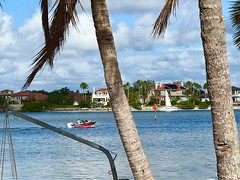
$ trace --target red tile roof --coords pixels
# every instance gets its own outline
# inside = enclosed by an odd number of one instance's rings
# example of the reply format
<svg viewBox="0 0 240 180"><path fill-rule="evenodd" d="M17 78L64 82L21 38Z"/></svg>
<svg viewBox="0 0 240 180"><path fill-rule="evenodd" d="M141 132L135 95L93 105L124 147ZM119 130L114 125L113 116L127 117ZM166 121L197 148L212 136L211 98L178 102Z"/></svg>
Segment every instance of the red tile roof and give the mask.
<svg viewBox="0 0 240 180"><path fill-rule="evenodd" d="M11 94L12 97L17 97L21 96L23 97L27 97L26 100L31 100L33 99L37 101L44 101L48 99L48 96L42 93L34 93L26 91L22 91L15 93Z"/></svg>
<svg viewBox="0 0 240 180"><path fill-rule="evenodd" d="M15 93L11 94L12 97L23 96L29 96L30 94L30 92L26 91L22 91Z"/></svg>
<svg viewBox="0 0 240 180"><path fill-rule="evenodd" d="M179 84L175 83L163 83L161 87L157 86L157 89L155 89L155 87L150 88L153 90L163 90L167 89L172 90L180 90L184 88L184 87Z"/></svg>
<svg viewBox="0 0 240 180"><path fill-rule="evenodd" d="M107 92L108 91L107 88L101 88L97 90L95 91L97 92Z"/></svg>
<svg viewBox="0 0 240 180"><path fill-rule="evenodd" d="M74 99L74 101L79 102L82 100L83 100L83 96L81 94L75 93L71 93L71 95Z"/></svg>
<svg viewBox="0 0 240 180"><path fill-rule="evenodd" d="M30 93L30 96L31 98L36 100L37 101L46 101L48 98L48 96L42 93Z"/></svg>

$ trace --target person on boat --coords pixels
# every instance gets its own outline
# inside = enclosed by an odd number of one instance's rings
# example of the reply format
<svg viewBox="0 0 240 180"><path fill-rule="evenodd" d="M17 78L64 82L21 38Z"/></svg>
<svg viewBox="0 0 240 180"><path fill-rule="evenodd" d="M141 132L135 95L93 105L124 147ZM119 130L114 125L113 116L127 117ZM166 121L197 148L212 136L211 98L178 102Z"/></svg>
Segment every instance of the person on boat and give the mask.
<svg viewBox="0 0 240 180"><path fill-rule="evenodd" d="M81 124L81 120L78 119L77 122L77 124Z"/></svg>

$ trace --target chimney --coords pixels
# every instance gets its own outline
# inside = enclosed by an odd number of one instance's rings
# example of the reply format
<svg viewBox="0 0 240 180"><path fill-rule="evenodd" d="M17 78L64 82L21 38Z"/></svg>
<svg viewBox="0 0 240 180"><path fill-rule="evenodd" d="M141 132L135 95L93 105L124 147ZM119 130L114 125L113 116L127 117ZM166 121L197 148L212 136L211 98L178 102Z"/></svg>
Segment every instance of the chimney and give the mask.
<svg viewBox="0 0 240 180"><path fill-rule="evenodd" d="M154 82L155 86L155 89L159 88L158 87L158 82Z"/></svg>

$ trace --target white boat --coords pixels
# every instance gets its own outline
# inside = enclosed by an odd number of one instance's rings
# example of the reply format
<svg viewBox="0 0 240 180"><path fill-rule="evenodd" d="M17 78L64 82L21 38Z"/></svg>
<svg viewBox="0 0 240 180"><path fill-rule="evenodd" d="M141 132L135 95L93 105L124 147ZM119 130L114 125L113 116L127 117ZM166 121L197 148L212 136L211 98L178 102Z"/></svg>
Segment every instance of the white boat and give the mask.
<svg viewBox="0 0 240 180"><path fill-rule="evenodd" d="M76 123L71 122L69 123L67 123L67 127L69 128L73 128L75 124Z"/></svg>
<svg viewBox="0 0 240 180"><path fill-rule="evenodd" d="M169 95L166 89L165 91L165 107L163 107L159 108L159 111L169 112L173 111L177 111L179 109L177 107L173 106L172 105L170 100Z"/></svg>

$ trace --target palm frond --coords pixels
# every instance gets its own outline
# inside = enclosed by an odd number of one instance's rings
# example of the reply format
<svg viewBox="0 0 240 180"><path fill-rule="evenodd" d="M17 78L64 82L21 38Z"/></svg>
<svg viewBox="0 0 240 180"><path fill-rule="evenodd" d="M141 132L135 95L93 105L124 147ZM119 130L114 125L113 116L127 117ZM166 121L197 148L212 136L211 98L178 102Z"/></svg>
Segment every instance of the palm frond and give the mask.
<svg viewBox="0 0 240 180"><path fill-rule="evenodd" d="M51 9L53 11L52 16L48 17L49 10L48 9L49 4L48 4L47 0L41 0L42 18L42 24L45 37L45 43L44 47L40 51L40 52L36 54L32 63L33 69L32 67L31 72L26 81L22 89L26 89L31 83L38 71L42 69L45 65L49 65L53 69L53 61L56 54L62 50L67 35L69 31L69 26L71 22L74 27L78 26L77 25L78 19L76 8L77 2L83 8L79 0L56 0ZM49 23L49 18L50 20L50 26Z"/></svg>
<svg viewBox="0 0 240 180"><path fill-rule="evenodd" d="M160 36L160 35L165 33L167 26L170 20L170 16L173 10L173 15L176 15L176 9L178 5L179 0L167 0L167 1L163 8L158 17L153 25L153 27L152 34L155 38Z"/></svg>
<svg viewBox="0 0 240 180"><path fill-rule="evenodd" d="M240 49L240 0L237 0L232 2L232 6L230 8L230 19L232 23L233 27L237 28L236 29L236 33L234 33L233 38L234 43L238 49L239 51Z"/></svg>
<svg viewBox="0 0 240 180"><path fill-rule="evenodd" d="M0 8L2 11L2 3L0 1ZM5 2L4 0L2 1Z"/></svg>
<svg viewBox="0 0 240 180"><path fill-rule="evenodd" d="M48 0L41 0L41 4L42 20L42 25L44 33L46 43L49 39L50 40L49 24L48 21ZM47 42L46 44L48 44Z"/></svg>

